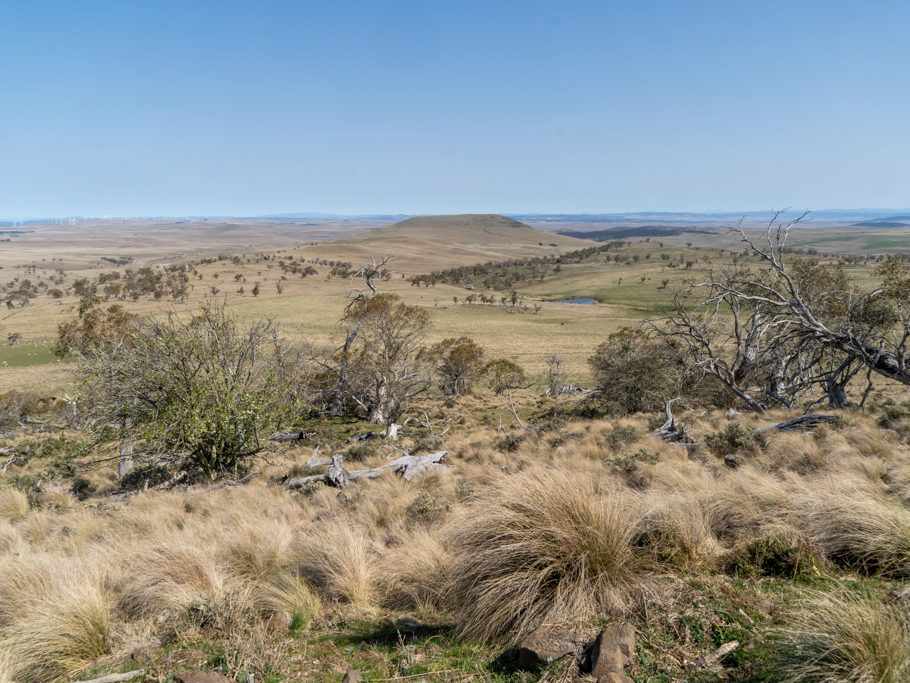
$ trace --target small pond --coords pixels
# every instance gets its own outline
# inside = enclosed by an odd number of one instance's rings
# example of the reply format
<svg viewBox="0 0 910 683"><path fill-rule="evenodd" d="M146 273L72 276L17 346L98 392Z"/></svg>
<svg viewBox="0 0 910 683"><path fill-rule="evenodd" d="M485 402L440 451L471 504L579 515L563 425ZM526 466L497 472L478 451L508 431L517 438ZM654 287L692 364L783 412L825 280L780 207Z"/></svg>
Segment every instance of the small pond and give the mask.
<svg viewBox="0 0 910 683"><path fill-rule="evenodd" d="M559 299L554 302L560 303L581 304L586 305L590 305L598 303L597 299L589 297L572 297L574 298Z"/></svg>

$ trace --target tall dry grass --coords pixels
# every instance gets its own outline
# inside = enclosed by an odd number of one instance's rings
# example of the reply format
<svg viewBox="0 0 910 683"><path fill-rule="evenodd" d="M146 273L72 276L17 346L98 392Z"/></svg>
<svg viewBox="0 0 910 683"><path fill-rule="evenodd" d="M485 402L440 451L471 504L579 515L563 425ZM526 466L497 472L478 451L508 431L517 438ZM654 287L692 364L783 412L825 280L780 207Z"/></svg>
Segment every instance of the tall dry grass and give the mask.
<svg viewBox="0 0 910 683"><path fill-rule="evenodd" d="M779 434L765 439L761 448L742 455L735 469L704 450L691 453L648 437L646 418L568 424L563 431L531 434L512 447L495 427L456 432L447 442L452 473L407 482L392 476L356 483L344 491L324 487L298 496L260 481L230 489L140 494L122 504L29 507L17 491L0 500L0 680L62 680L98 662L125 656L121 632L151 638L166 628L212 639L238 638L270 651L281 643L269 629L291 617L297 626L379 614L379 609L414 612L441 621L453 620L463 638L515 638L551 616L584 622L626 612L644 600L658 611L664 578L696 576L749 560L748 549L778 548L797 571L816 562L827 572L860 572L872 577L907 578L910 553L910 448L892 433L877 444L878 427L860 415L841 427L814 434ZM688 425L701 433L724 430L724 416L711 414ZM308 453L293 452L268 466L278 474L306 460ZM379 452L364 467L385 462Z"/></svg>
<svg viewBox="0 0 910 683"><path fill-rule="evenodd" d="M15 519L23 516L29 512L29 504L27 496L19 490L8 488L4 488L0 490L0 520L4 520Z"/></svg>
<svg viewBox="0 0 910 683"><path fill-rule="evenodd" d="M786 682L810 681L829 683L845 681L860 683L900 683L910 680L910 612L906 603L896 602L886 603L872 596L842 589L834 592L812 594L789 626L782 631L781 656L779 667L780 678Z"/></svg>
<svg viewBox="0 0 910 683"><path fill-rule="evenodd" d="M466 636L492 640L507 633L520 635L550 616L580 618L625 610L629 605L629 591L637 585L632 544L640 517L640 504L632 493L609 481L598 487L587 477L572 472L536 469L510 477L488 494L484 501L463 510L451 524L449 543L453 557L448 604L452 607L459 631Z"/></svg>
<svg viewBox="0 0 910 683"><path fill-rule="evenodd" d="M308 538L303 545L299 562L303 575L331 600L340 601L367 611L376 606L378 599L378 547L360 528L353 528L344 518L327 523L315 534Z"/></svg>
<svg viewBox="0 0 910 683"><path fill-rule="evenodd" d="M83 671L110 650L111 596L104 567L91 563L81 563L53 554L26 550L20 558L3 557L0 562L0 650L8 661L0 663L15 680L24 682L66 680Z"/></svg>
<svg viewBox="0 0 910 683"><path fill-rule="evenodd" d="M842 475L823 478L811 485L801 484L791 499L787 514L792 524L805 533L807 537L824 555L837 564L869 574L878 574L903 578L910 576L910 510L887 497L869 483L848 478Z"/></svg>

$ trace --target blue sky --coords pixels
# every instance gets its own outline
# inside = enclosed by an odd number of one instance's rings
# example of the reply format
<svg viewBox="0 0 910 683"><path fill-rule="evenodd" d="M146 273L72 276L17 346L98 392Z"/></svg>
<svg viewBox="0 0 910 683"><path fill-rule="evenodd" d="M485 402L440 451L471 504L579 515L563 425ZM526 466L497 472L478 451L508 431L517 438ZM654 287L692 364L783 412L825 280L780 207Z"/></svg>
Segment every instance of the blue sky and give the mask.
<svg viewBox="0 0 910 683"><path fill-rule="evenodd" d="M0 4L0 216L258 214L303 211L348 213L575 212L910 206L910 2L903 1L541 2L530 1L308 2L5 0Z"/></svg>

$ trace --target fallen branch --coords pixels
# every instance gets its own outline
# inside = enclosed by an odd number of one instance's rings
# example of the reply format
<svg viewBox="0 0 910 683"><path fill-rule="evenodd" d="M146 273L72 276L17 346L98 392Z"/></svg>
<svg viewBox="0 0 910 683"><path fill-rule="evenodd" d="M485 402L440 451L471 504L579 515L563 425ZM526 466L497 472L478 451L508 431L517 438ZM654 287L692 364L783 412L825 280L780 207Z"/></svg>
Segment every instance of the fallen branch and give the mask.
<svg viewBox="0 0 910 683"><path fill-rule="evenodd" d="M517 422L522 429L527 432L535 431L535 428L527 425L523 423L518 414L513 401L511 392L511 388L507 388L507 394L511 411Z"/></svg>
<svg viewBox="0 0 910 683"><path fill-rule="evenodd" d="M5 454L10 452L10 456L5 463L2 469L2 475L6 475L8 469L12 463L19 459L18 455L10 449L0 449L0 453Z"/></svg>
<svg viewBox="0 0 910 683"><path fill-rule="evenodd" d="M448 469L443 463L444 458L449 453L445 450L421 456L405 455L384 465L372 469L348 471L343 468L343 457L340 453L334 455L325 474L289 479L283 482L283 487L288 490L300 489L311 482L320 482L338 488L344 488L352 480L364 478L370 479L379 477L386 472L390 471L409 481L415 477L433 471L444 471Z"/></svg>
<svg viewBox="0 0 910 683"><path fill-rule="evenodd" d="M808 414L779 423L762 427L756 430L756 434L774 430L779 431L798 431L813 430L819 425L836 421L840 418L836 415L824 414Z"/></svg>
<svg viewBox="0 0 910 683"><path fill-rule="evenodd" d="M356 443L370 439L375 438L382 436L382 433L372 430L351 436L348 440L349 443Z"/></svg>
<svg viewBox="0 0 910 683"><path fill-rule="evenodd" d="M308 432L299 431L295 432L276 432L269 437L269 440L281 443L297 441L307 440L315 436L317 432Z"/></svg>
<svg viewBox="0 0 910 683"><path fill-rule="evenodd" d="M141 670L131 671L132 672L110 674L94 679L75 682L73 683L119 683L133 680L141 676L145 676L145 672Z"/></svg>
<svg viewBox="0 0 910 683"><path fill-rule="evenodd" d="M185 479L187 475L187 471L181 471L176 473L167 481L152 487L152 490L169 490Z"/></svg>
<svg viewBox="0 0 910 683"><path fill-rule="evenodd" d="M316 457L320 451L318 445L313 451L313 452L308 460L305 464L306 467L311 468L327 465L331 463L331 459L317 460Z"/></svg>
<svg viewBox="0 0 910 683"><path fill-rule="evenodd" d="M215 484L205 487L209 490L219 490L219 489L235 487L247 484L260 476L261 472L255 470L239 480L232 480Z"/></svg>
<svg viewBox="0 0 910 683"><path fill-rule="evenodd" d="M701 657L686 667L690 672L709 668L722 658L737 649L741 643L735 640L724 644L715 650Z"/></svg>

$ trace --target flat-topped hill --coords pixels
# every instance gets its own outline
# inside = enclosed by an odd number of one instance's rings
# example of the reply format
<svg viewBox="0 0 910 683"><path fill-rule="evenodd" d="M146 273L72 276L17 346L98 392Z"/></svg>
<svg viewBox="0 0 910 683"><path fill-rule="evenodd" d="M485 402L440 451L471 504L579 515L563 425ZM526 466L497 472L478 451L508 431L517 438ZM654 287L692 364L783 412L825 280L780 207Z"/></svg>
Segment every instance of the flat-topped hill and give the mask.
<svg viewBox="0 0 910 683"><path fill-rule="evenodd" d="M511 218L495 214L461 214L455 215L422 216L408 219L363 236L388 236L447 239L456 242L482 243L487 241L498 242L510 242L527 241L532 242L559 243L561 236L534 228Z"/></svg>
<svg viewBox="0 0 910 683"><path fill-rule="evenodd" d="M595 244L588 240L542 231L505 216L494 214L460 214L415 217L351 238L308 248L306 253L321 257L341 259L355 262L371 255L395 255L397 268L424 270L519 257L543 255L583 248Z"/></svg>

